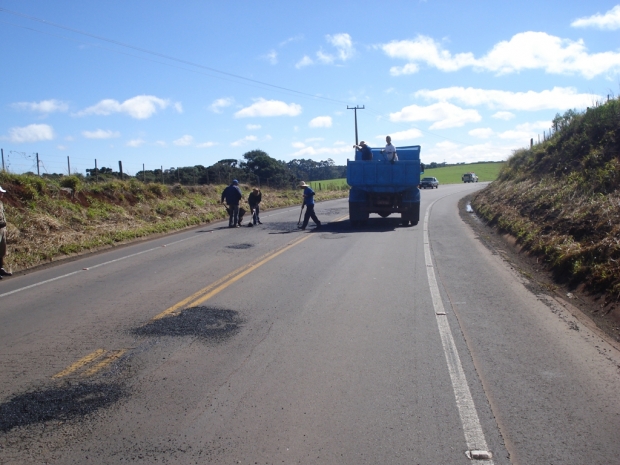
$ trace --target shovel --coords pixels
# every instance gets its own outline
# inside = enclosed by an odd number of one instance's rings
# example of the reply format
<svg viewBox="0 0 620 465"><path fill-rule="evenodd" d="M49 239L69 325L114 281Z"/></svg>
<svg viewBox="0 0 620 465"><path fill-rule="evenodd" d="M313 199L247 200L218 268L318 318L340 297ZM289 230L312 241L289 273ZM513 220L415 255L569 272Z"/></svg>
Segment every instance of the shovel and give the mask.
<svg viewBox="0 0 620 465"><path fill-rule="evenodd" d="M301 217L303 212L304 204L302 204L299 218L297 225L300 225L301 223Z"/></svg>

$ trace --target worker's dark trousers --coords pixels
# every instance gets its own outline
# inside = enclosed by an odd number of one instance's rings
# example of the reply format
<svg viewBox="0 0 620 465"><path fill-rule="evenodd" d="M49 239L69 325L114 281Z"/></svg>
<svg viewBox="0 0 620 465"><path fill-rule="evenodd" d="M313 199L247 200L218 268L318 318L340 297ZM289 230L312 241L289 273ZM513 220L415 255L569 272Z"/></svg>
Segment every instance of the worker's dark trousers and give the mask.
<svg viewBox="0 0 620 465"><path fill-rule="evenodd" d="M229 227L233 227L237 225L238 221L239 211L239 206L238 204L236 205L229 205L230 212L229 221Z"/></svg>
<svg viewBox="0 0 620 465"><path fill-rule="evenodd" d="M321 226L321 222L318 219L314 211L315 204L310 204L312 205L306 205L306 210L303 223L302 228L306 228L311 217L317 226Z"/></svg>
<svg viewBox="0 0 620 465"><path fill-rule="evenodd" d="M251 204L250 207L251 211L252 209L253 215L252 213L253 220L253 224L256 225L258 220L259 222L260 220L259 216L260 210L258 203L257 205L252 206Z"/></svg>

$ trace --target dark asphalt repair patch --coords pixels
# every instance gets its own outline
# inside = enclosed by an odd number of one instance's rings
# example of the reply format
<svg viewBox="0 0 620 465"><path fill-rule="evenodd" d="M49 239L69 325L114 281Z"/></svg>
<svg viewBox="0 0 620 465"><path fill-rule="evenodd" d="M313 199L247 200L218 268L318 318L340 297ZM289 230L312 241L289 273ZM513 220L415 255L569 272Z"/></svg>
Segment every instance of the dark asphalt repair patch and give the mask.
<svg viewBox="0 0 620 465"><path fill-rule="evenodd" d="M242 249L240 250L247 249L255 246L253 245L255 244L244 243L240 244L236 244L228 245L227 248L236 249Z"/></svg>
<svg viewBox="0 0 620 465"><path fill-rule="evenodd" d="M100 383L94 384L80 383L76 385L57 386L42 390L38 390L18 395L0 405L0 432L6 432L17 427L54 420L66 421L87 415L116 402L126 395L125 389L119 383Z"/></svg>
<svg viewBox="0 0 620 465"><path fill-rule="evenodd" d="M200 306L189 308L176 315L166 317L152 321L146 325L132 331L135 335L146 336L194 336L208 341L221 342L237 333L243 322L237 311Z"/></svg>

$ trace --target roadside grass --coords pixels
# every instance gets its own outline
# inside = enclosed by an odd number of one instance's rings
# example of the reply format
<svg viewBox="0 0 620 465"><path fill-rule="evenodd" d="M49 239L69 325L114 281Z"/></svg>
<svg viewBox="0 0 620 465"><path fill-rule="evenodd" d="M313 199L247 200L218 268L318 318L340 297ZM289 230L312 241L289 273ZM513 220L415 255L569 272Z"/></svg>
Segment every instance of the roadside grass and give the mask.
<svg viewBox="0 0 620 465"><path fill-rule="evenodd" d="M5 259L5 266L13 271L19 271L68 256L113 246L118 244L216 221L227 218L227 214L220 200L225 185L188 186L153 184L145 184L136 180L95 183L68 181L63 178L60 182L31 175L22 175L0 172L0 183L7 191L3 200L7 220L7 233L8 253ZM263 189L261 206L264 211L275 208L301 204L302 198L300 189L290 190ZM346 191L323 186L314 198L318 201L346 196ZM246 200L251 186L241 185Z"/></svg>
<svg viewBox="0 0 620 465"><path fill-rule="evenodd" d="M558 280L574 287L581 286L591 294L603 296L605 304L617 304L620 300L620 145L616 136L620 131L620 100L613 99L603 104L598 104L584 113L568 112L562 117L556 117L558 129L549 139L528 149L519 150L506 162L496 181L473 197L472 207L488 222L515 236L524 248L542 259Z"/></svg>

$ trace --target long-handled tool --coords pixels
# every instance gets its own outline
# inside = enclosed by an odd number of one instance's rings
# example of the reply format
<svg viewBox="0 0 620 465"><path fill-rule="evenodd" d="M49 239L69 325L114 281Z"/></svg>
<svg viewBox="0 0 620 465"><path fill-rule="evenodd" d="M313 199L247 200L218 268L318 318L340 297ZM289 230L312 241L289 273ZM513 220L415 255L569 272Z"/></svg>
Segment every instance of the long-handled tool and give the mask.
<svg viewBox="0 0 620 465"><path fill-rule="evenodd" d="M303 211L304 205L302 202L301 209L299 219L297 225L300 225L301 223L301 218Z"/></svg>

